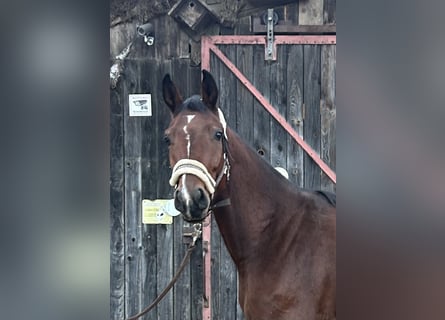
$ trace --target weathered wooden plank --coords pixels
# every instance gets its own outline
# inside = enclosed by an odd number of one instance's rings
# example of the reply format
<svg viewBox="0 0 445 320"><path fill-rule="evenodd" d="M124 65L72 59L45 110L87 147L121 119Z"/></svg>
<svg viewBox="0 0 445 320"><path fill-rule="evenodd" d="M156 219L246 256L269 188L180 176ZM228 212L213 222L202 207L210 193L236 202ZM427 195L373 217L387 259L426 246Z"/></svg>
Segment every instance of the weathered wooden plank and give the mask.
<svg viewBox="0 0 445 320"><path fill-rule="evenodd" d="M333 24L329 25L301 25L303 24L297 25L293 24L293 22L289 21L283 21L274 26L274 33L281 34L291 33L292 34L336 34L336 25ZM267 26L261 23L260 18L253 18L253 33L267 33Z"/></svg>
<svg viewBox="0 0 445 320"><path fill-rule="evenodd" d="M277 60L271 63L270 76L270 102L279 113L284 117L286 117L287 95L287 88L286 84L287 80L287 74L286 70L287 64L287 53L288 45L280 45L277 49ZM275 167L284 167L287 171L287 146L286 139L288 135L285 130L272 116L270 120L271 144L271 164Z"/></svg>
<svg viewBox="0 0 445 320"><path fill-rule="evenodd" d="M164 16L153 19L151 22L154 26L154 44L151 46L147 46L144 42L146 57L154 57L158 61L164 61L168 59L180 58L186 49L188 52L188 48L183 46L183 41L187 41L184 35L182 35L181 27L175 20L168 16ZM143 38L139 40L143 42Z"/></svg>
<svg viewBox="0 0 445 320"><path fill-rule="evenodd" d="M192 69L195 68L199 67L201 63L201 43L199 42L194 41L190 41L190 55L191 59L190 62L190 66Z"/></svg>
<svg viewBox="0 0 445 320"><path fill-rule="evenodd" d="M150 92L152 95L153 108L155 116L156 126L156 142L158 149L158 167L160 176L157 177L158 185L158 197L162 198L170 196L173 194L173 189L169 186L168 181L171 171L169 167L168 156L168 146L163 142L164 132L170 123L171 117L170 112L165 103L162 94L162 82L163 78L167 73L171 74L174 81L180 85L181 79L175 80L178 73L182 74L180 67L184 65L187 61L178 59L174 60L168 59L164 59L160 61L156 61L156 67L153 69L151 74L147 74L146 76L152 84Z"/></svg>
<svg viewBox="0 0 445 320"><path fill-rule="evenodd" d="M197 94L201 94L201 81L202 75L201 70L199 65L195 66L195 65L189 67L189 76L188 91L189 95Z"/></svg>
<svg viewBox="0 0 445 320"><path fill-rule="evenodd" d="M298 24L299 4L299 2L296 2L285 6L284 9L284 20L291 23L291 24L296 25Z"/></svg>
<svg viewBox="0 0 445 320"><path fill-rule="evenodd" d="M253 131L254 124L253 120L254 104L254 99L252 94L246 89L244 85L237 81L237 101L236 105L237 113L236 131L249 145L254 146L254 136ZM254 46L250 45L239 45L237 48L237 65L240 71L253 83L254 60L253 55ZM239 320L245 319L238 301L238 275L237 273L236 293L235 291L236 301L236 319Z"/></svg>
<svg viewBox="0 0 445 320"><path fill-rule="evenodd" d="M235 267L215 224L213 224L211 240L212 244L212 259L213 263L212 274L212 300L213 302L212 311L214 319L236 319L236 286L237 280ZM237 111L235 99L233 98L237 96L237 88L238 82L232 72L213 56L211 62L212 70L218 85L220 93L220 106L225 115L227 123L232 127L236 127ZM220 48L232 62L236 63L237 54L237 50L236 46L225 45Z"/></svg>
<svg viewBox="0 0 445 320"><path fill-rule="evenodd" d="M184 270L182 275L178 280L173 289L173 297L174 313L172 319L179 320L191 320L190 282L190 265L187 265ZM186 253L186 246L183 242L182 236L184 225L189 225L183 220L182 216L174 217L173 234L174 242L173 246L174 272L177 270L182 260ZM176 80L181 81L185 78L190 80L190 68L187 60L182 60L172 65L172 76L175 82L179 84ZM181 84L181 88L183 96L188 96L190 92L191 81L189 80ZM158 107L167 110L164 102L162 100ZM169 173L171 173L171 169L168 169ZM173 197L172 192L169 196ZM166 118L169 120L170 116Z"/></svg>
<svg viewBox="0 0 445 320"><path fill-rule="evenodd" d="M138 284L140 287L141 310L153 301L157 295L157 284L158 280L157 273L157 260L156 256L157 250L157 230L155 225L143 225L141 216L137 222L141 235L140 239L136 239L133 243L142 255L141 262L140 273L132 276L137 278ZM152 164L158 155L155 135L151 134L156 128L156 121L155 116L151 117L142 117L137 119L141 124L140 138L141 162L140 174L141 184L141 198L137 201L141 202L144 198L152 200L156 199L156 186L157 166ZM151 79L144 76L144 75L153 73L156 67L156 61L152 59L148 60L134 61L140 66L138 70L138 77L139 81L137 93L152 93L153 89L153 85ZM156 319L157 308L145 317L148 319ZM129 132L128 140L135 139Z"/></svg>
<svg viewBox="0 0 445 320"><path fill-rule="evenodd" d="M235 26L234 34L239 35L243 35L248 34L250 33L251 23L251 18L250 16L248 17L239 18Z"/></svg>
<svg viewBox="0 0 445 320"><path fill-rule="evenodd" d="M141 290L141 275L143 275L143 256L137 246L141 241L141 232L140 228L141 214L141 140L142 136L140 119L133 117L129 117L128 100L128 94L139 92L139 67L138 62L128 61L125 63L126 79L123 92L124 110L124 143L125 147L124 166L124 197L125 201L124 205L125 215L125 248L126 258L125 279L126 317L138 313L143 305Z"/></svg>
<svg viewBox="0 0 445 320"><path fill-rule="evenodd" d="M178 32L178 42L176 45L176 52L174 56L175 57L181 59L190 59L191 51L191 41L192 41L186 33L181 29L179 29Z"/></svg>
<svg viewBox="0 0 445 320"><path fill-rule="evenodd" d="M335 24L336 22L336 0L324 0L323 11L323 23L326 24Z"/></svg>
<svg viewBox="0 0 445 320"><path fill-rule="evenodd" d="M336 167L336 103L335 99L336 95L336 88L335 84L336 74L336 45L323 45L321 48L321 103L320 107L321 119L321 157L334 171ZM322 171L321 184L322 188L331 191L335 191L335 185Z"/></svg>
<svg viewBox="0 0 445 320"><path fill-rule="evenodd" d="M303 1L299 2L299 25L323 25L323 0L312 0L310 1Z"/></svg>
<svg viewBox="0 0 445 320"><path fill-rule="evenodd" d="M254 143L253 147L257 150L258 154L263 157L266 161L270 162L271 153L270 150L270 116L261 104L255 99L254 102ZM254 46L254 61L253 84L263 95L266 99L270 99L270 87L269 83L270 67L269 62L265 62L264 57L264 47L260 46Z"/></svg>
<svg viewBox="0 0 445 320"><path fill-rule="evenodd" d="M237 116L236 127L234 124L230 124L237 132L249 145L253 145L253 117L254 97L245 87L241 82L237 81L237 89L236 106ZM253 70L254 66L253 61L253 45L239 45L237 48L237 65L240 71L252 82Z"/></svg>
<svg viewBox="0 0 445 320"><path fill-rule="evenodd" d="M141 165L139 157L133 158L126 157L125 185L126 237L125 241L126 251L126 295L127 303L126 310L127 316L137 313L145 304L144 296L141 289L141 283L145 283L145 275L150 273L150 268L146 265L144 256L139 250L138 245L141 241L141 230L140 226L141 214L141 196L140 189L141 187L140 172Z"/></svg>
<svg viewBox="0 0 445 320"><path fill-rule="evenodd" d="M267 6L272 7L276 6L285 5L293 2L296 0L248 0L249 3L256 6L256 7L263 6Z"/></svg>
<svg viewBox="0 0 445 320"><path fill-rule="evenodd" d="M143 302L140 288L141 279L144 275L144 260L137 246L141 239L140 223L141 217L141 178L141 140L142 136L140 119L128 117L128 94L138 92L138 77L139 71L137 63L132 62L127 64L126 71L126 76L129 80L128 87L124 94L125 108L124 122L125 168L125 221L126 233L125 242L127 263L126 270L126 293L127 305L126 310L127 316L137 313L141 309Z"/></svg>
<svg viewBox="0 0 445 320"><path fill-rule="evenodd" d="M173 288L174 320L191 320L191 293L190 286L191 282L190 267L189 263L184 269L180 277ZM183 227L189 224L183 220L182 216L174 217L174 229L173 233L174 237L174 246L173 250L174 266L174 273L177 270L182 260L186 253L186 245L182 242Z"/></svg>
<svg viewBox="0 0 445 320"><path fill-rule="evenodd" d="M163 133L170 121L170 114L168 109L163 104L161 85L164 74L171 73L177 84L185 83L184 78L173 72L177 67L177 65L172 65L168 59L162 62L158 63L157 67L153 70L151 79L153 83L154 98L154 102L157 107L155 113L156 117L155 119L156 123L155 140L157 147L157 157L155 163L157 167L157 198L162 199L168 198L172 196L171 188L168 182L170 174L168 159L168 148L162 141ZM161 292L168 284L173 277L173 225L162 225L157 225L157 274L158 278L157 285L158 292ZM170 291L158 305L158 320L169 319L173 319L173 291Z"/></svg>
<svg viewBox="0 0 445 320"><path fill-rule="evenodd" d="M192 253L190 260L190 303L190 319L202 319L203 282L203 266L202 245L202 241L198 241L196 247ZM200 94L201 90L201 72L199 67L195 66L189 68L187 73L183 75L184 79L180 82L175 80L178 85L181 84L181 93L183 97L187 97L193 94ZM177 71L174 75L176 80Z"/></svg>
<svg viewBox="0 0 445 320"><path fill-rule="evenodd" d="M288 97L287 106L287 118L293 129L302 137L304 124L303 117L303 91L304 83L303 79L304 74L303 63L303 45L290 45L288 49L287 78L287 93ZM287 160L289 179L299 186L303 188L304 180L304 151L291 137L287 138L288 149Z"/></svg>
<svg viewBox="0 0 445 320"><path fill-rule="evenodd" d="M212 295L211 299L212 305L212 319L219 319L219 315L225 311L220 309L220 270L221 258L220 260L221 245L223 245L220 233L215 219L213 217L212 221L211 238L211 259L212 263L211 274L211 281Z"/></svg>
<svg viewBox="0 0 445 320"><path fill-rule="evenodd" d="M320 152L320 46L314 45L304 45L304 122L304 140L319 154ZM304 181L304 186L307 188L320 188L321 182L321 170L309 156L305 153L304 160L304 168L305 172Z"/></svg>
<svg viewBox="0 0 445 320"><path fill-rule="evenodd" d="M173 226L170 225L161 224L157 226L157 289L159 294L167 286L173 277ZM170 291L158 305L157 309L158 315L158 320L167 319L173 319L173 291Z"/></svg>
<svg viewBox="0 0 445 320"><path fill-rule="evenodd" d="M237 94L236 90L237 84L236 78L230 70L220 62L221 66L219 72L219 89L220 97L219 99L220 107L224 114L227 122L230 125L236 124L236 106L234 101ZM230 45L221 45L220 48L231 61L236 64L236 46Z"/></svg>
<svg viewBox="0 0 445 320"><path fill-rule="evenodd" d="M142 128L141 146L142 164L142 178L143 184L142 193L143 199L147 199L154 200L158 197L157 193L158 177L158 162L160 157L158 147L158 116L157 99L159 96L157 92L157 85L156 72L158 64L156 60L153 59L149 60L144 60L137 62L141 64L140 73L140 89L139 93L150 93L152 96L152 117L140 117Z"/></svg>
<svg viewBox="0 0 445 320"><path fill-rule="evenodd" d="M220 263L220 284L219 288L220 300L220 315L218 319L224 320L225 319L229 320L236 319L237 287L237 271L232 259L225 245L223 238L221 236ZM236 118L236 109L233 103L233 97L236 97L236 93L232 97L232 105L230 108L228 123L237 123L233 118ZM232 61L236 59L236 48L233 47L234 50L229 55ZM237 86L234 78L230 87Z"/></svg>
<svg viewBox="0 0 445 320"><path fill-rule="evenodd" d="M221 312L220 303L220 254L222 242L221 236L215 219L212 219L211 238L211 262L212 266L211 271L211 287L212 319L218 319ZM222 67L221 63L217 57L213 53L210 56L210 70L216 82L218 87L221 95L221 76L220 71ZM220 107L221 105L221 99L218 100Z"/></svg>
<svg viewBox="0 0 445 320"><path fill-rule="evenodd" d="M202 241L200 240L196 243L196 247L193 251L191 255L190 261L191 285L191 319L202 319L202 314L203 296L202 298L203 290L203 266L202 245Z"/></svg>
<svg viewBox="0 0 445 320"><path fill-rule="evenodd" d="M220 256L219 295L220 293L219 302L220 313L217 319L236 319L236 287L237 285L236 270L235 266L229 254L222 238L221 237ZM220 99L221 109L223 110L227 123L231 126L236 123L237 108L235 103L237 94L237 80L233 73L225 66L221 65L219 77L220 77ZM236 46L230 45L222 45L220 48L230 60L235 64L237 55Z"/></svg>
<svg viewBox="0 0 445 320"><path fill-rule="evenodd" d="M219 290L220 298L220 313L218 319L225 320L229 320L236 319L236 315L237 311L236 309L237 299L237 277L236 268L224 243L222 241L221 245L220 258L220 286Z"/></svg>
<svg viewBox="0 0 445 320"><path fill-rule="evenodd" d="M166 58L173 59L177 59L181 53L177 50L180 49L181 37L181 26L173 19L164 19L164 29L162 33L158 33L156 38L165 37L167 38L167 42L168 44L166 49L167 53L161 61L165 61Z"/></svg>
<svg viewBox="0 0 445 320"><path fill-rule="evenodd" d="M176 283L173 289L173 294L174 314L172 319L177 320L192 320L191 316L190 279L190 265L187 263L182 274ZM173 254L174 264L174 273L177 270L182 260L186 253L186 246L182 240L183 228L186 223L181 216L174 218L173 232L174 242Z"/></svg>
<svg viewBox="0 0 445 320"><path fill-rule="evenodd" d="M117 90L110 90L110 104L111 108L110 117L110 233L110 319L115 320L122 319L125 314L125 287L124 283L125 279L125 250L124 243L125 235L124 212L123 207L124 203L123 166L123 105L121 100L122 84L118 83Z"/></svg>

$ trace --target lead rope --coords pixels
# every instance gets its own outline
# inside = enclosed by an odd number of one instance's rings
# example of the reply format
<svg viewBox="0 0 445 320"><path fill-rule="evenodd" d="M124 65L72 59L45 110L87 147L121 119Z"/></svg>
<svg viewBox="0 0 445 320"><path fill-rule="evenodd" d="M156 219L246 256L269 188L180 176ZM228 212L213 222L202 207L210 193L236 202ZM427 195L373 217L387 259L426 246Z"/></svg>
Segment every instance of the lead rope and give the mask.
<svg viewBox="0 0 445 320"><path fill-rule="evenodd" d="M202 223L194 223L193 226L193 231L188 234L184 234L184 236L191 236L192 240L189 245L186 254L183 259L174 277L166 287L151 304L144 309L144 310L137 314L126 319L129 320L136 320L150 311L161 301L173 286L178 279L187 263L190 257L193 250L196 246L196 242L200 237L202 233Z"/></svg>

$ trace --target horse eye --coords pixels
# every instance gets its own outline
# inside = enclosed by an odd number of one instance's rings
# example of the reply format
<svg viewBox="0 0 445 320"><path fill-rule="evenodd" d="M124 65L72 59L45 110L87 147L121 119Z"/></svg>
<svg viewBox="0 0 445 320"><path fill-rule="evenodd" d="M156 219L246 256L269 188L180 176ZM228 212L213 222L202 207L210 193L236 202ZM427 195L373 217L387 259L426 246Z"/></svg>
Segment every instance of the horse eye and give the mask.
<svg viewBox="0 0 445 320"><path fill-rule="evenodd" d="M217 131L215 134L215 139L219 141L221 140L223 136L223 132L221 131Z"/></svg>
<svg viewBox="0 0 445 320"><path fill-rule="evenodd" d="M169 146L171 145L171 141L169 137L168 136L164 136L164 138L163 139L165 143Z"/></svg>

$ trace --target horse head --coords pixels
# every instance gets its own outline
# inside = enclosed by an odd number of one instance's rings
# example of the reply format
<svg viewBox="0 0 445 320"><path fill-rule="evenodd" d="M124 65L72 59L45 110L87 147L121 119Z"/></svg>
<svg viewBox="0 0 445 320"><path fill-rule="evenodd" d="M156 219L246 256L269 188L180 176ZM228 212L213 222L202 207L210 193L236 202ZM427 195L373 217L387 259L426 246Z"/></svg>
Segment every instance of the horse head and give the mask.
<svg viewBox="0 0 445 320"><path fill-rule="evenodd" d="M225 153L226 133L226 125L222 113L217 106L218 90L215 81L209 72L204 70L201 88L201 96L196 95L183 100L178 90L168 74L163 78L163 98L171 113L172 117L171 122L165 132L165 141L169 147L169 157L170 165L173 169L172 175L169 182L175 189L174 197L176 209L182 213L185 220L190 221L202 221L208 214L211 202L217 186L227 169L227 162Z"/></svg>

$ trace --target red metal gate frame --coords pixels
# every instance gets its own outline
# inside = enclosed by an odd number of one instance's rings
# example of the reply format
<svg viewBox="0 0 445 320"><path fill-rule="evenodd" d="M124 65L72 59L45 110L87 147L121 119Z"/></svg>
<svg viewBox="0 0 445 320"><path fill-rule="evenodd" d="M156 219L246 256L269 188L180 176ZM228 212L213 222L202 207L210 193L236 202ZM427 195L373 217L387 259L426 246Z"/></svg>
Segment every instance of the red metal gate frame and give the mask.
<svg viewBox="0 0 445 320"><path fill-rule="evenodd" d="M216 45L221 44L235 44L258 45L267 45L267 40L265 36L203 36L201 40L201 68L210 71L210 52L212 52L223 62L254 96L260 103L283 127L289 134L306 152L329 178L336 184L336 174L320 157L313 148L306 143L285 119L276 110L267 100ZM209 216L204 225L202 234L204 250L204 291L203 320L211 320L211 253L210 248L211 226L211 217ZM315 36L307 35L293 35L291 36L274 36L273 51L276 52L276 46L286 44L336 44L336 35L319 35Z"/></svg>

